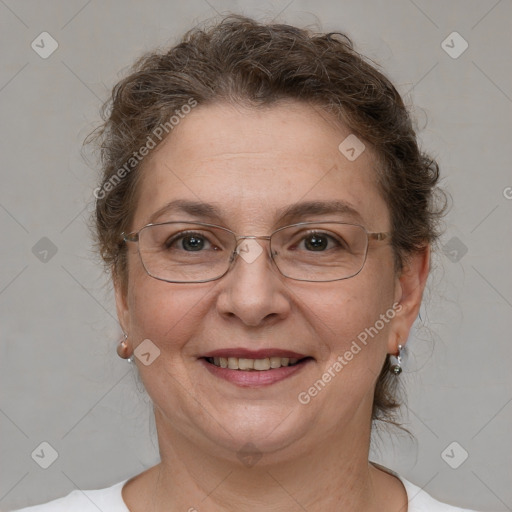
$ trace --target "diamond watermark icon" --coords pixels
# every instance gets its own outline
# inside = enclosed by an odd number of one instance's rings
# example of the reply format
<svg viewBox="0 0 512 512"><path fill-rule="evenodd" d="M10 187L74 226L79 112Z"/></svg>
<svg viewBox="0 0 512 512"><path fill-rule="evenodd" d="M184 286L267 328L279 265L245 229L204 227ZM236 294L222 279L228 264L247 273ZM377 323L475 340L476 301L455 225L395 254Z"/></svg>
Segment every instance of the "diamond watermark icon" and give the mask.
<svg viewBox="0 0 512 512"><path fill-rule="evenodd" d="M58 48L58 43L49 33L44 31L35 38L31 43L31 47L41 58L46 59L50 57Z"/></svg>
<svg viewBox="0 0 512 512"><path fill-rule="evenodd" d="M365 151L365 146L363 142L354 134L350 134L339 144L338 148L341 153L350 161L354 161Z"/></svg>
<svg viewBox="0 0 512 512"><path fill-rule="evenodd" d="M462 55L467 49L469 45L468 43L458 32L454 31L446 37L441 44L442 49L448 54L451 58L456 59Z"/></svg>
<svg viewBox="0 0 512 512"><path fill-rule="evenodd" d="M441 454L441 458L453 469L456 469L462 465L467 459L469 454L458 442L454 441L445 448Z"/></svg>
<svg viewBox="0 0 512 512"><path fill-rule="evenodd" d="M150 339L145 339L138 345L134 351L134 355L146 366L148 366L157 359L160 355L160 350Z"/></svg>
<svg viewBox="0 0 512 512"><path fill-rule="evenodd" d="M58 453L48 442L44 441L37 446L31 454L32 459L38 464L41 468L46 469L52 465L58 457Z"/></svg>
<svg viewBox="0 0 512 512"><path fill-rule="evenodd" d="M465 255L468 251L468 248L458 237L454 236L447 242L442 246L442 251L445 256L451 261L455 263L460 261Z"/></svg>
<svg viewBox="0 0 512 512"><path fill-rule="evenodd" d="M262 454L253 443L246 443L237 453L238 459L246 466L250 468L254 466L262 457Z"/></svg>
<svg viewBox="0 0 512 512"><path fill-rule="evenodd" d="M251 263L255 261L260 255L263 251L263 249L257 241L253 239L246 239L237 247L236 251L247 263Z"/></svg>
<svg viewBox="0 0 512 512"><path fill-rule="evenodd" d="M42 237L32 248L32 252L41 262L46 263L57 253L58 249L56 245L47 237Z"/></svg>

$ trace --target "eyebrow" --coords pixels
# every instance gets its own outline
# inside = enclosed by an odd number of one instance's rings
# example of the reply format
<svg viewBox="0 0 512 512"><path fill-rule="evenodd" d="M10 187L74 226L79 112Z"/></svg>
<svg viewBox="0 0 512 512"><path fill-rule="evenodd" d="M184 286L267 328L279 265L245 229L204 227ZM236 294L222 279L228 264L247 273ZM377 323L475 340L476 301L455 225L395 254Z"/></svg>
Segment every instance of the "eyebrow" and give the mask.
<svg viewBox="0 0 512 512"><path fill-rule="evenodd" d="M357 210L347 202L338 200L331 200L327 201L307 201L288 205L277 210L276 215L280 223L294 222L309 216L316 216L330 214L334 214L348 216L352 219L362 223L363 219ZM188 200L180 199L171 201L152 214L149 219L149 223L153 223L157 222L159 218L166 214L179 213L184 213L197 218L206 219L213 222L226 223L219 207L214 204Z"/></svg>

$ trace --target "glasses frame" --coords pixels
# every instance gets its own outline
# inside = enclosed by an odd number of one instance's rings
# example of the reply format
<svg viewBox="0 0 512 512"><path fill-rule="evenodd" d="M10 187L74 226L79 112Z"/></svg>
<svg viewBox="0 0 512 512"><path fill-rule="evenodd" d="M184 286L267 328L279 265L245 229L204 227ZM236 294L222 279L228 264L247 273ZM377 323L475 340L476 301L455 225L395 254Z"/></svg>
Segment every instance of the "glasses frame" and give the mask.
<svg viewBox="0 0 512 512"><path fill-rule="evenodd" d="M391 238L391 232L370 232L363 226L359 224L336 221L311 221L296 223L278 228L269 235L262 235L258 236L250 235L240 235L236 233L228 228L214 224L191 221L166 221L168 222L151 223L144 226L139 230L127 234L123 232L121 235L122 242L126 243L128 242L137 243L137 250L142 265L147 274L153 278L165 282L180 284L190 284L210 282L220 279L228 273L232 266L233 262L238 254L238 249L240 241L248 239L261 240L269 240L269 253L272 263L281 275L292 280L304 282L329 282L345 280L354 277L360 273L364 267L367 259L369 245L370 241L381 241ZM165 279L151 274L144 263L139 247L140 234L143 230L149 227L170 224L186 224L216 228L230 233L234 236L236 243L234 250L230 257L228 266L225 272L218 277L197 281L178 281ZM360 269L355 273L350 276L336 279L322 280L297 279L287 275L282 272L274 258L271 242L272 237L278 232L288 228L320 224L335 224L355 226L360 228L367 234L367 240L364 258Z"/></svg>

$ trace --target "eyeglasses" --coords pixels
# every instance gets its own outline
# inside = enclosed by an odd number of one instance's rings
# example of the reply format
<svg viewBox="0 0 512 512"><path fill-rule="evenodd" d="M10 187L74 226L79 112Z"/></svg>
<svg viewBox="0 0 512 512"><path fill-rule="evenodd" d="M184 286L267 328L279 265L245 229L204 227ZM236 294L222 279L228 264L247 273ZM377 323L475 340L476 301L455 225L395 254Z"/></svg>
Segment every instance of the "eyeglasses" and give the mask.
<svg viewBox="0 0 512 512"><path fill-rule="evenodd" d="M370 233L361 225L338 222L303 222L279 228L268 236L240 236L227 228L207 223L181 221L149 224L136 232L121 235L124 242L138 242L138 251L144 268L148 275L156 279L172 283L201 283L219 279L227 273L236 257L240 255L248 264L256 260L264 250L256 240L268 240L271 260L282 275L293 280L316 282L326 282L347 279L358 274L365 264L370 240L381 241L391 237L390 233Z"/></svg>

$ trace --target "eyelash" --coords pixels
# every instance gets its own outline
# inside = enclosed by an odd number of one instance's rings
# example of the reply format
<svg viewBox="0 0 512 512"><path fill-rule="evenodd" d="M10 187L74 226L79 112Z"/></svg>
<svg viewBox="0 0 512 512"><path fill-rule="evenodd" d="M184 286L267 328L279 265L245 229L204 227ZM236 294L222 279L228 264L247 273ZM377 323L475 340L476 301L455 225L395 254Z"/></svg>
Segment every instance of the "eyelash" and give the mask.
<svg viewBox="0 0 512 512"><path fill-rule="evenodd" d="M192 231L186 231L178 233L165 241L165 248L170 249L175 242L186 239L188 237L194 237L201 238L205 240L212 246L212 243L207 236L201 233ZM331 235L325 232L313 231L303 233L298 233L296 234L302 236L297 243L292 245L297 246L304 241L309 237L324 237L333 242L339 247L341 247L345 245L342 240L341 242Z"/></svg>

